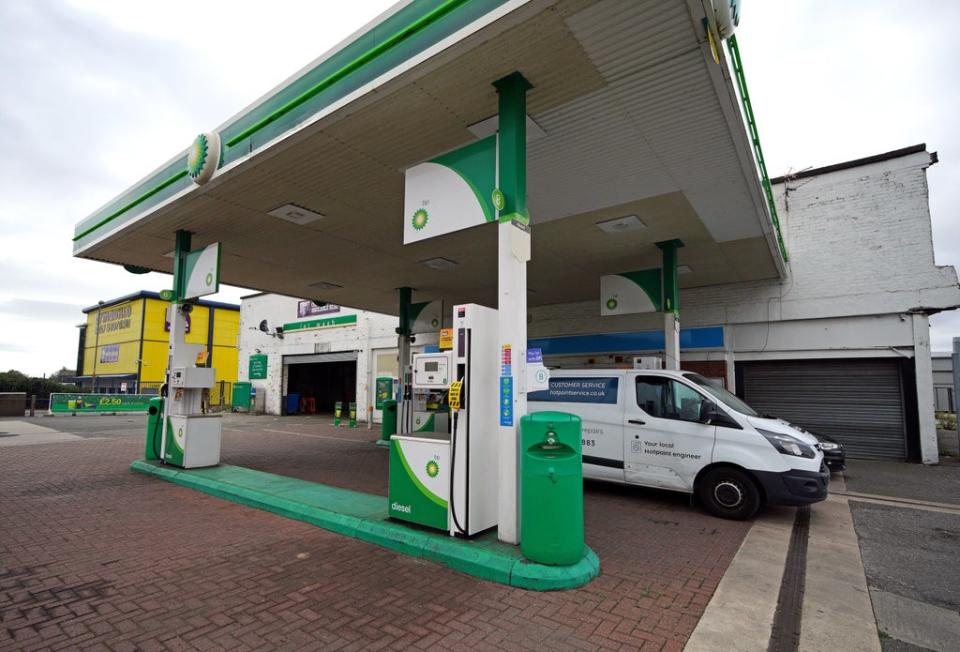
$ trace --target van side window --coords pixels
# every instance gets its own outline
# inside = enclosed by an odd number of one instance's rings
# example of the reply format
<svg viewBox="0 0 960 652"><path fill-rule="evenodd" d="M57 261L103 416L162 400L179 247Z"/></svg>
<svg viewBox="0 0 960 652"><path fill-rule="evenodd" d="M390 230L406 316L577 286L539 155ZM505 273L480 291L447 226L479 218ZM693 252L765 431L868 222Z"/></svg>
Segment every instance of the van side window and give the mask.
<svg viewBox="0 0 960 652"><path fill-rule="evenodd" d="M650 416L654 417L695 422L699 422L702 406L709 401L696 391L680 382L669 378L650 376L638 376L636 380L636 397L638 407Z"/></svg>

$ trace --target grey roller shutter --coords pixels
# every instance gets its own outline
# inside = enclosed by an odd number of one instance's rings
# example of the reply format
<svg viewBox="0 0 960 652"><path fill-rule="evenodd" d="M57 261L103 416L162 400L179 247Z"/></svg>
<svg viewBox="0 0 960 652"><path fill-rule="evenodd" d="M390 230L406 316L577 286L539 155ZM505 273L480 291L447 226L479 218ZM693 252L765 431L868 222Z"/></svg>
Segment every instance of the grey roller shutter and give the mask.
<svg viewBox="0 0 960 652"><path fill-rule="evenodd" d="M293 355L287 355L283 356L283 363L287 365L298 364L323 363L331 362L356 361L358 356L357 351L347 351L345 352L319 353L315 354Z"/></svg>
<svg viewBox="0 0 960 652"><path fill-rule="evenodd" d="M905 434L904 405L898 365L892 360L818 360L736 363L742 366L743 395L747 403L759 412L771 414L804 427L812 432L831 436L842 443L849 457L905 459Z"/></svg>

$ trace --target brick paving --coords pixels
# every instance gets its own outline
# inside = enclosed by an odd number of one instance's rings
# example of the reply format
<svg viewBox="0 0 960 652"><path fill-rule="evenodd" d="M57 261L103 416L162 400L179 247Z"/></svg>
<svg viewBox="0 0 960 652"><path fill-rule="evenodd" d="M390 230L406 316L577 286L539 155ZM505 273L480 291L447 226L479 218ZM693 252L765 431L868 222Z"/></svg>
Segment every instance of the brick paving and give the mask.
<svg viewBox="0 0 960 652"><path fill-rule="evenodd" d="M553 593L535 593L485 582L430 563L130 472L127 464L143 453L139 436L0 449L0 650L297 650L455 649L488 650L681 650L746 533L748 525L714 519L689 506L684 496L589 483L585 493L587 540L601 558L602 575L582 589ZM316 419L229 418L223 444L225 462L385 495L387 452L370 444L368 430L335 430Z"/></svg>

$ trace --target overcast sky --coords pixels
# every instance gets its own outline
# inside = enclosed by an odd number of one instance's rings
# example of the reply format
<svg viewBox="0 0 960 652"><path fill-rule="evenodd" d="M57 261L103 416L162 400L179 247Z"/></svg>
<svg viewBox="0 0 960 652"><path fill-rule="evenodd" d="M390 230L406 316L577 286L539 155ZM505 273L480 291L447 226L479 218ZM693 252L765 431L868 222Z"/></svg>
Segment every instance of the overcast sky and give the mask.
<svg viewBox="0 0 960 652"><path fill-rule="evenodd" d="M159 290L170 286L169 275L133 276L114 266L71 258L72 226L188 145L196 134L214 127L393 4L387 1L249 3L256 11L243 10L244 2L110 0L6 2L0 1L0 182L0 369L16 368L32 374L50 373L63 366L74 367L81 307L143 289ZM771 176L874 154L922 142L942 160L928 171L937 264L960 265L960 132L960 42L955 33L960 20L960 4L951 0L902 1L890 0L766 2L756 0L745 4L738 38ZM951 336L960 335L960 314L953 312L932 318L934 350L949 350ZM230 287L213 298L235 302L244 291Z"/></svg>

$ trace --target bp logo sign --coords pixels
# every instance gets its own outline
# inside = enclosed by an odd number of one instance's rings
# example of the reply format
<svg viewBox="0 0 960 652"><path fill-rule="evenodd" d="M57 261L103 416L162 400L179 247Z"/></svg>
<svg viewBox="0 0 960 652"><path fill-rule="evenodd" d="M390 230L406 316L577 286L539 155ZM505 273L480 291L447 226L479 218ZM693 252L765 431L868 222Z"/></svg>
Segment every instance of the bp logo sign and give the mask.
<svg viewBox="0 0 960 652"><path fill-rule="evenodd" d="M618 305L618 301L614 298L613 299L612 297L607 300L606 305L607 309L612 311L616 309Z"/></svg>
<svg viewBox="0 0 960 652"><path fill-rule="evenodd" d="M425 470L427 474L430 478L434 478L438 475L440 470L437 461L431 460L427 462Z"/></svg>
<svg viewBox="0 0 960 652"><path fill-rule="evenodd" d="M429 216L426 210L421 208L414 212L411 222L413 228L417 231L423 230L426 226L429 220Z"/></svg>
<svg viewBox="0 0 960 652"><path fill-rule="evenodd" d="M213 175L219 165L221 145L219 135L214 132L207 132L197 136L188 150L187 159L187 173L197 185L204 185Z"/></svg>

